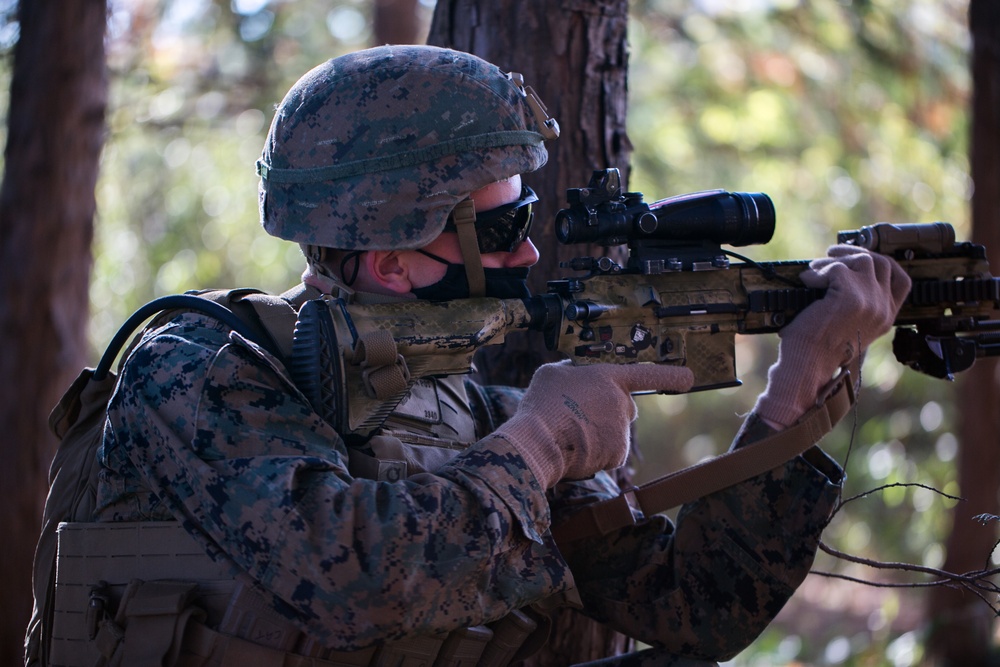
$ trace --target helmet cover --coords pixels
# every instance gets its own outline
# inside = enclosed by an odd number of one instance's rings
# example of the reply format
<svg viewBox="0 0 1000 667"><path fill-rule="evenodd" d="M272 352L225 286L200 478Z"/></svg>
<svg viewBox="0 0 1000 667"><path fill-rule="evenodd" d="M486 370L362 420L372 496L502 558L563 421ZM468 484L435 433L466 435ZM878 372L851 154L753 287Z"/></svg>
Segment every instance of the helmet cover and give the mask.
<svg viewBox="0 0 1000 667"><path fill-rule="evenodd" d="M405 249L424 246L440 234L452 209L472 192L491 183L540 168L548 157L542 139L554 136L544 113L539 114L537 97L514 76L473 55L436 46L381 46L335 58L311 70L292 87L276 110L257 169L260 175L259 204L262 224L269 234L302 244L352 250Z"/></svg>

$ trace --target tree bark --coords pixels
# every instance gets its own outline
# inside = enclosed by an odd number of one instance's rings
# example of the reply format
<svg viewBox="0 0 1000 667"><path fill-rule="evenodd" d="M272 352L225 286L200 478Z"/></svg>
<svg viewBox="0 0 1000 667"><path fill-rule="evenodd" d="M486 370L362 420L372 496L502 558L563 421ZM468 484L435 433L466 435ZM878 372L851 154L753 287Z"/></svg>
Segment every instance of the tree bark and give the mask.
<svg viewBox="0 0 1000 667"><path fill-rule="evenodd" d="M546 0L438 0L427 43L470 52L498 65L502 70L520 72L561 125L561 137L547 143L549 162L542 170L521 177L539 194L540 202L530 235L542 257L528 280L533 293L545 292L546 281L557 277L560 262L584 255L621 254L598 247L559 246L554 231L555 213L566 205L566 189L586 187L593 170L618 166L627 184L631 146L626 133L628 49L627 44L627 0L566 0L556 7ZM632 640L567 608L555 614L549 644L525 664L534 665L570 664L622 653L631 648ZM504 345L485 348L476 358L481 381L525 387L538 365L559 358L546 350L539 334L511 335Z"/></svg>
<svg viewBox="0 0 1000 667"><path fill-rule="evenodd" d="M437 3L427 42L475 54L507 71L520 72L561 125L560 139L547 142L549 163L540 170L522 177L540 196L531 236L541 255L528 280L533 293L545 292L547 281L556 277L560 262L585 254L607 254L602 247L559 246L554 231L555 213L566 205L566 189L587 186L593 170L618 166L626 184L632 147L626 133L628 52L627 48L627 0L567 0L556 9L546 0L442 0ZM503 346L490 346L476 361L489 379L524 387L537 366L557 357L545 351L539 336L528 333Z"/></svg>
<svg viewBox="0 0 1000 667"><path fill-rule="evenodd" d="M385 44L416 44L420 34L417 12L418 0L373 0L373 45L377 46Z"/></svg>
<svg viewBox="0 0 1000 667"><path fill-rule="evenodd" d="M981 359L964 374L959 387L961 448L958 459L959 494L967 500L958 504L952 512L952 528L946 544L947 553L944 569L960 573L987 567L997 536L996 524L976 522L972 517L984 513L999 515L997 492L1000 487L1000 390L997 365L993 359ZM995 148L1000 145L1000 7L989 0L970 0L969 21L972 38L972 97L970 151L971 173L975 186L972 202L972 240L987 247L991 266L1000 266L1000 155ZM962 590L939 587L931 591L928 602L928 617L934 625L927 645L936 664L951 667L987 664L991 652L994 620L991 610L978 597Z"/></svg>
<svg viewBox="0 0 1000 667"><path fill-rule="evenodd" d="M98 161L103 142L107 87L104 41L107 0L22 0L18 12L20 35L14 52L4 176L0 191L0 334L4 351L0 359L0 423L4 431L0 485L5 491L5 547L0 550L0 571L8 575L0 591L0 607L4 610L0 643L0 663L11 665L23 662L23 638L31 608L31 566L46 488L46 473L56 444L46 425L48 412L85 362L88 297Z"/></svg>

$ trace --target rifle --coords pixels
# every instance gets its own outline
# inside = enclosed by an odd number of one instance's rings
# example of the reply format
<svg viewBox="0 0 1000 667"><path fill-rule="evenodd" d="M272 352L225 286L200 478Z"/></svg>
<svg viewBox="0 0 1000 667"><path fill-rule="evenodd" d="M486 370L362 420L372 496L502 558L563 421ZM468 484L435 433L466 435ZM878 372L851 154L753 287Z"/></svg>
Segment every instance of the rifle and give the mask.
<svg viewBox="0 0 1000 667"><path fill-rule="evenodd" d="M693 392L740 385L735 366L735 336L777 332L824 293L804 286L798 277L811 260L756 262L723 247L768 243L774 233L774 205L766 194L713 190L677 196L647 204L640 193L621 191L618 169L595 171L587 187L567 191L569 207L558 212L555 229L560 242L629 246L625 266L606 258L581 257L561 265L585 275L549 281L548 293L523 299L478 298L445 302L410 301L375 305L348 304L333 297L306 303L301 309L293 343L291 375L319 412L343 433L366 435L378 428L418 378L470 372L474 353L482 346L502 343L508 331L541 331L547 348L563 353L576 364L653 362L689 366L695 377ZM951 224L936 222L917 224L877 224L839 233L836 240L894 257L913 280L913 287L895 322L894 353L898 361L919 372L951 380L979 357L1000 355L999 331L1000 283L991 274L983 245L957 242Z"/></svg>

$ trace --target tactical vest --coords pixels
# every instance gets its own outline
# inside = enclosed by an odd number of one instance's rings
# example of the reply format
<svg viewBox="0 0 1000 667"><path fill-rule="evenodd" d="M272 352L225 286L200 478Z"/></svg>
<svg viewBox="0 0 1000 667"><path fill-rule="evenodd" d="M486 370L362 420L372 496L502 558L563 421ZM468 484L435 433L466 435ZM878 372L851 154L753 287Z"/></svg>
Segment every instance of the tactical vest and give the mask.
<svg viewBox="0 0 1000 667"><path fill-rule="evenodd" d="M529 610L516 611L494 623L462 629L438 636L422 636L350 653L330 651L316 645L287 620L275 614L249 578L235 578L209 557L177 523L59 523L54 593L50 601L45 581L52 575L38 563L47 559L40 540L35 569L36 608L40 598L53 629L39 633L35 616L29 629L28 665L78 667L97 665L260 667L359 667L369 665L411 667L495 667L525 658L545 641L544 617ZM649 517L779 466L818 442L847 412L855 401L851 373L844 372L831 384L819 403L792 427L705 462L661 477L613 498L588 505L552 530L559 543L606 534L635 522L634 507ZM374 435L350 450L349 471L358 477L392 481L439 467L498 425L483 390L457 376L416 382L404 400L395 405ZM289 331L296 311L276 297L246 298L235 291L221 294L234 310L257 314L250 332L238 321L227 322L251 341L269 337L260 345L286 359L290 345L280 332ZM93 429L95 413L102 414L110 391L106 379L92 384L86 370L53 412L50 423L60 439L74 429ZM93 462L63 448L63 440L49 476L58 482L60 467L93 466ZM562 603L579 604L574 592L541 602L548 608ZM50 652L37 660L39 636ZM47 500L43 540L52 518ZM104 405L87 397L88 392L105 399ZM86 495L85 483L72 491Z"/></svg>
<svg viewBox="0 0 1000 667"><path fill-rule="evenodd" d="M313 642L291 622L275 613L251 580L232 577L225 566L210 559L178 522L66 523L57 528L58 549L48 662L53 667L90 667L94 665L253 667L423 666L460 667L501 667L532 652L544 642L543 619L531 611L515 611L496 622L432 636L422 636L378 645L359 652L334 652ZM418 380L366 443L349 449L349 471L356 477L392 481L438 468L477 440L476 418L490 415L481 390L460 376ZM256 299L257 324L264 328L279 355L291 349L284 331L291 331L295 311L272 298ZM488 419L480 426L488 432L495 427Z"/></svg>

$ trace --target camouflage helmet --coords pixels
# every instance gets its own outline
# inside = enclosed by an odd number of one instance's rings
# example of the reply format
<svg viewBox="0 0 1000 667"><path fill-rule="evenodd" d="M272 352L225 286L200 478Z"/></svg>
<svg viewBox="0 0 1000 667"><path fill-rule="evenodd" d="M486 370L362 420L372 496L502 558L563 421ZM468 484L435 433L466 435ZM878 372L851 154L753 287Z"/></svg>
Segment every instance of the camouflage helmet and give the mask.
<svg viewBox="0 0 1000 667"><path fill-rule="evenodd" d="M261 222L268 234L303 244L351 250L419 248L440 235L452 209L472 192L493 182L540 168L548 157L542 140L558 136L558 126L519 74L507 74L482 59L466 53L429 46L382 46L335 58L311 70L292 87L279 106L269 130L261 159L257 162Z"/></svg>

